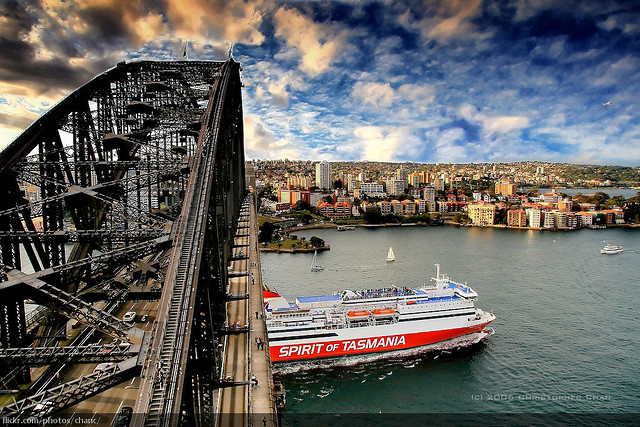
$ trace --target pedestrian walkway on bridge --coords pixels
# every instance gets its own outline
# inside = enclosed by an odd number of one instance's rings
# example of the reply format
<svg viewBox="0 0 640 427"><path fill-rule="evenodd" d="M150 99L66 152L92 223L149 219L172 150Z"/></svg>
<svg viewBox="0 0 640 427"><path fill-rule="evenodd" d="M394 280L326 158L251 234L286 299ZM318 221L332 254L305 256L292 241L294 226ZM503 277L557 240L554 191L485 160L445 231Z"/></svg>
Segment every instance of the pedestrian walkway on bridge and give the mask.
<svg viewBox="0 0 640 427"><path fill-rule="evenodd" d="M249 384L227 387L220 390L218 426L277 426L277 420L267 333L263 313L262 282L259 255L257 245L258 229L255 202L252 193L248 221L238 223L239 226L249 225L249 237L237 237L235 243L243 246L234 248L233 256L239 258L248 254L248 259L239 259L232 262L232 271L237 273L248 272L248 276L231 277L228 293L235 295L249 295L248 299L231 300L227 304L227 320L229 325L239 328L248 327L248 333L227 335L222 378L238 383L244 382Z"/></svg>

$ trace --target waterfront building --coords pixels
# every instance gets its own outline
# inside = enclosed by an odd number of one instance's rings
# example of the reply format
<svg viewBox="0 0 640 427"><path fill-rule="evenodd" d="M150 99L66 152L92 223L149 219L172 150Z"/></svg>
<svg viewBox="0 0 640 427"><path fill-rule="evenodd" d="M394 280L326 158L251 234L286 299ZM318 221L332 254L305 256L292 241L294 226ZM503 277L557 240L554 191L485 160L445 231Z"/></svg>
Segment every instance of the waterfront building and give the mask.
<svg viewBox="0 0 640 427"><path fill-rule="evenodd" d="M527 216L525 210L507 210L507 225L511 227L526 227L527 221Z"/></svg>
<svg viewBox="0 0 640 427"><path fill-rule="evenodd" d="M568 226L567 217L567 213L559 210L555 210L557 211L553 211L553 213L557 229L558 228L567 228Z"/></svg>
<svg viewBox="0 0 640 427"><path fill-rule="evenodd" d="M402 214L405 215L409 216L417 214L416 213L416 204L414 201L410 200L405 200L401 202L402 208Z"/></svg>
<svg viewBox="0 0 640 427"><path fill-rule="evenodd" d="M469 217L474 225L485 226L494 224L496 206L490 203L484 202L477 202L475 203L469 204L467 208Z"/></svg>
<svg viewBox="0 0 640 427"><path fill-rule="evenodd" d="M594 214L589 212L579 212L575 214L581 216L581 220L582 226L587 227L588 227L594 224Z"/></svg>
<svg viewBox="0 0 640 427"><path fill-rule="evenodd" d="M381 201L377 203L378 206L382 215L389 215L391 212L391 203L388 201Z"/></svg>
<svg viewBox="0 0 640 427"><path fill-rule="evenodd" d="M541 228L541 221L542 217L541 210L538 208L527 208L525 210L529 227L536 228Z"/></svg>
<svg viewBox="0 0 640 427"><path fill-rule="evenodd" d="M543 228L555 228L556 226L554 213L550 211L543 211L543 216L542 220L543 220L542 224Z"/></svg>
<svg viewBox="0 0 640 427"><path fill-rule="evenodd" d="M427 211L428 207L427 203L425 200L421 199L418 199L414 202L416 202L417 208L418 213L424 213Z"/></svg>
<svg viewBox="0 0 640 427"><path fill-rule="evenodd" d="M332 173L331 162L323 161L316 164L316 186L322 189L332 189Z"/></svg>
<svg viewBox="0 0 640 427"><path fill-rule="evenodd" d="M390 203L391 207L391 213L393 213L395 215L401 215L403 210L402 204L400 201L396 200L392 200Z"/></svg>
<svg viewBox="0 0 640 427"><path fill-rule="evenodd" d="M579 228L582 227L582 216L571 212L570 212L566 214L567 216L567 227L573 229Z"/></svg>
<svg viewBox="0 0 640 427"><path fill-rule="evenodd" d="M380 211L380 207L375 203L371 203L364 201L360 203L360 207L363 211L364 212L369 212Z"/></svg>
<svg viewBox="0 0 640 427"><path fill-rule="evenodd" d="M620 224L624 223L624 213L622 209L608 209L606 210L599 211L602 213L607 216L606 217L606 223L609 224Z"/></svg>
<svg viewBox="0 0 640 427"><path fill-rule="evenodd" d="M334 219L346 219L351 217L352 213L352 206L350 203L342 202L337 202L334 204L324 202L320 202L317 206L317 211L322 215Z"/></svg>

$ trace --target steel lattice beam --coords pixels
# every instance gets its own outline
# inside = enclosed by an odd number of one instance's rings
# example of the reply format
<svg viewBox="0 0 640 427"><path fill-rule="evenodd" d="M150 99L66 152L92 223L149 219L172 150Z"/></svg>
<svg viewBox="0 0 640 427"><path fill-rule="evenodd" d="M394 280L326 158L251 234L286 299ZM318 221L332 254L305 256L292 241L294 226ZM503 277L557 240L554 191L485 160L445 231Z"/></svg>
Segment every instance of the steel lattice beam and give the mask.
<svg viewBox="0 0 640 427"><path fill-rule="evenodd" d="M119 362L133 357L137 357L140 350L140 345L125 344L123 345L100 345L78 346L46 347L33 347L0 349L0 363L11 365L48 365L54 363L88 363Z"/></svg>
<svg viewBox="0 0 640 427"><path fill-rule="evenodd" d="M21 419L32 417L40 418L59 410L70 406L135 376L139 373L140 369L136 362L136 358L132 358L122 362L106 367L102 370L66 383L6 406L1 411L0 416L14 416Z"/></svg>

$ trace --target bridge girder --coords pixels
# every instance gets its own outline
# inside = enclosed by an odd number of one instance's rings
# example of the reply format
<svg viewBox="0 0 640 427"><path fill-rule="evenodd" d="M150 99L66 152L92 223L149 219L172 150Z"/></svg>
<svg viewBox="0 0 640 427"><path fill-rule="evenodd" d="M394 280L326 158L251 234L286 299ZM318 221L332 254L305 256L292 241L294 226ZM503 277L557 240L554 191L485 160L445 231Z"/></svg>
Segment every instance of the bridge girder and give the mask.
<svg viewBox="0 0 640 427"><path fill-rule="evenodd" d="M194 260L197 266L188 312L179 332L182 340L178 376L170 405L187 418L204 426L212 420L201 412L204 407L212 409L212 390L220 384L213 369L220 307L224 307L224 290L233 234L245 189L240 66L231 59L226 62L193 61L121 63L74 91L30 126L0 153L0 268L0 348L27 348L31 342L26 330L24 302L28 298L125 341L140 333L113 315L93 308L92 301L124 293L112 292L113 276L121 277L120 287L132 282L129 265L165 255L185 244L177 226L185 221L184 201L188 192L205 192L194 212L201 217L204 232L196 236L199 255ZM136 365L95 381L81 380L61 394L51 388L53 406L45 405L47 411L62 408L117 383L124 375L134 375L140 368ZM44 395L37 394L6 410L31 416ZM194 189L191 181L199 169L209 175L203 187ZM62 361L72 349L63 349L52 355L44 349L53 364ZM27 365L15 379L16 384L30 381ZM82 357L76 353L74 361L94 360L90 349ZM172 295L176 290L163 284L157 288ZM42 363L37 357L25 357L27 363ZM145 375L157 377L152 363ZM167 281L163 271L153 280ZM139 295L157 297L153 290ZM197 330L197 339L187 332Z"/></svg>

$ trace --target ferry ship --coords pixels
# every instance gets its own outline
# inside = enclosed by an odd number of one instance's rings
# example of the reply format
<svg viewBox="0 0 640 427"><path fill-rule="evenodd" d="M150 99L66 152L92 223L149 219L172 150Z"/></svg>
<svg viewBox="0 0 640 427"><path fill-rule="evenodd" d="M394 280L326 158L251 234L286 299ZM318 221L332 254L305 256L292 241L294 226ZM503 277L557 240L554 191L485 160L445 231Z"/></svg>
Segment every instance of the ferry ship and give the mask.
<svg viewBox="0 0 640 427"><path fill-rule="evenodd" d="M604 246L601 250L601 254L617 254L623 252L623 248L622 246L610 245L609 244Z"/></svg>
<svg viewBox="0 0 640 427"><path fill-rule="evenodd" d="M445 341L482 331L496 318L493 314L474 307L478 294L467 285L455 282L440 272L440 266L436 263L436 277L420 288L393 287L355 291L347 290L331 295L307 297L298 297L293 304L277 293L267 289L263 290L267 331L272 362L281 362L391 351L418 347Z"/></svg>

